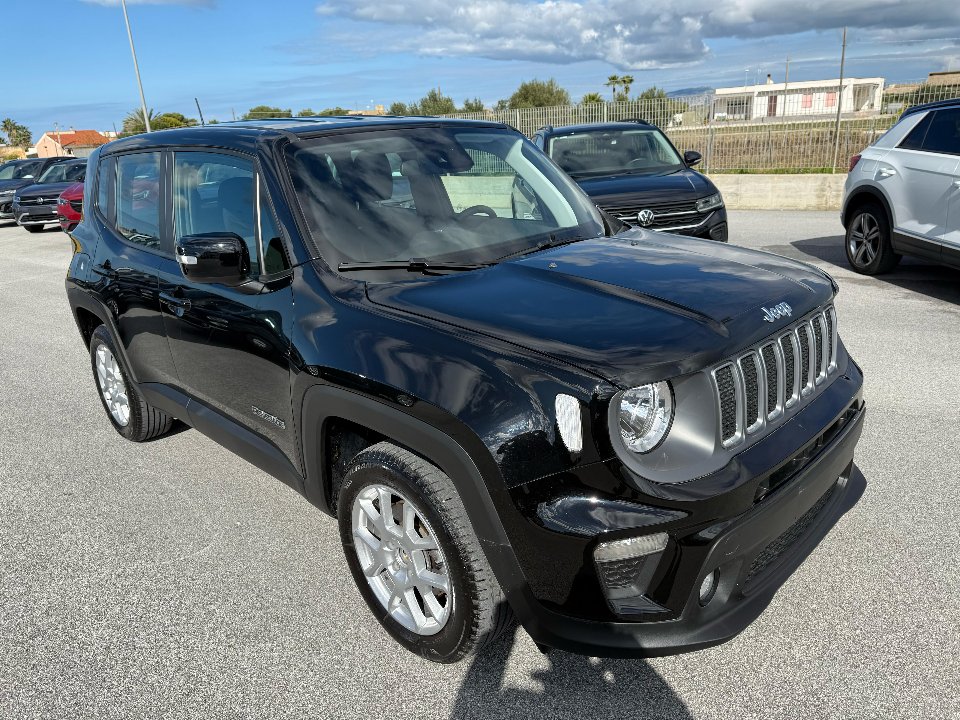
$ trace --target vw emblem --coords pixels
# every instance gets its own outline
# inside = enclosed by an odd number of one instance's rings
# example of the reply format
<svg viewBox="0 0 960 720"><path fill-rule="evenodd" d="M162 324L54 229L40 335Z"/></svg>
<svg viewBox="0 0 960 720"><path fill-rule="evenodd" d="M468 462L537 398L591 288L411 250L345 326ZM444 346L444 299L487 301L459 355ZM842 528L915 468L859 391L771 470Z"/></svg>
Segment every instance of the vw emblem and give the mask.
<svg viewBox="0 0 960 720"><path fill-rule="evenodd" d="M44 198L41 197L37 199L37 203L40 204L41 204L44 202Z"/></svg>
<svg viewBox="0 0 960 720"><path fill-rule="evenodd" d="M643 227L649 227L653 222L655 217L653 211L649 209L643 209L637 213L637 217L638 223Z"/></svg>
<svg viewBox="0 0 960 720"><path fill-rule="evenodd" d="M772 323L776 320L782 317L788 317L792 316L792 308L787 302L782 302L770 308L760 307L764 314L763 319L767 322Z"/></svg>

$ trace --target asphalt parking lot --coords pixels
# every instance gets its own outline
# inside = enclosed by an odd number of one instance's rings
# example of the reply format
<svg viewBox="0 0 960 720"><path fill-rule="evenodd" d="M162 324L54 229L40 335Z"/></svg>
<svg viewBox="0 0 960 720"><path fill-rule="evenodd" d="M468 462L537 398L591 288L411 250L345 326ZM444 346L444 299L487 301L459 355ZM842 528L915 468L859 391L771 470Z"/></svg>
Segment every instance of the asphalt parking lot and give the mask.
<svg viewBox="0 0 960 720"><path fill-rule="evenodd" d="M732 241L819 264L838 278L840 333L865 372L869 412L856 463L867 483L863 497L779 592L767 612L741 636L720 647L676 657L642 661L590 659L563 653L540 654L521 629L481 659L444 667L421 661L392 642L363 605L343 560L335 524L286 487L192 430L135 447L112 430L98 401L86 353L65 301L63 280L70 254L69 239L58 230L32 235L15 226L0 225L0 485L0 718L714 718L960 718L960 272L907 260L895 273L875 280L847 270L836 213L731 212Z"/></svg>

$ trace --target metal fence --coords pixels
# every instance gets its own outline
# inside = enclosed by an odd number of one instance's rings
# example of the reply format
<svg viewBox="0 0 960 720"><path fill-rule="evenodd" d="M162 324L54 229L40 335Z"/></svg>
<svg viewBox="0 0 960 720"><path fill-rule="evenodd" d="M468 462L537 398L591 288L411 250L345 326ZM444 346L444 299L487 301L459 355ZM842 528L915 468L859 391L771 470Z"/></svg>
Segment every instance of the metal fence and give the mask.
<svg viewBox="0 0 960 720"><path fill-rule="evenodd" d="M960 85L933 85L918 83L887 88L850 86L839 94L836 87L798 87L765 91L747 87L742 93L710 94L562 106L452 114L445 117L493 120L510 124L530 137L543 126L559 126L586 123L643 119L661 127L680 150L698 150L703 156L702 170L714 173L748 173L755 172L800 173L846 171L849 157L872 143L894 124L903 110L916 104L960 97ZM841 103L839 124L837 120L837 103Z"/></svg>
<svg viewBox="0 0 960 720"><path fill-rule="evenodd" d="M697 150L704 156L700 168L709 173L811 173L845 171L850 157L872 143L894 124L904 110L917 104L960 97L960 84L938 84L923 82L883 87L883 79L847 79L841 93L838 85L805 83L751 86L698 95L519 109L487 110L476 113L458 113L444 116L505 122L531 137L541 127L587 123L643 119L662 128L680 150Z"/></svg>

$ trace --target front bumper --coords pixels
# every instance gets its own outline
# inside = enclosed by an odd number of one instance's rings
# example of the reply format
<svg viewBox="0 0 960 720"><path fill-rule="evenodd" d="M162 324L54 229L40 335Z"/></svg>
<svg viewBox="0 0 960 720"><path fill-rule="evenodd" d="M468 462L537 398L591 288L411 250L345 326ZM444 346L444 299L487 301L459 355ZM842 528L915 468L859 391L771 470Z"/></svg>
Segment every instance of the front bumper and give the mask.
<svg viewBox="0 0 960 720"><path fill-rule="evenodd" d="M557 552L548 574L536 578L525 568L530 587L508 596L521 622L537 644L589 655L620 657L644 657L674 654L719 644L738 634L763 612L779 588L861 494L864 480L852 470L854 453L866 416L861 397L862 374L851 360L841 378L786 426L738 456L729 471L708 479L663 489L659 502L648 492L644 502L689 511L688 519L616 534L619 538L665 530L671 539L646 595L662 613L617 618L610 609L594 572L592 541L574 547L569 539L552 532L551 545L558 549L570 546L569 560L580 564L574 580L568 585L558 579L565 562ZM583 468L576 484L597 487L609 486L609 478L625 476L625 468L610 460L590 470ZM698 592L702 581L716 570L720 574L716 591L703 607ZM766 481L775 489L761 497L757 490ZM546 543L538 549L542 559Z"/></svg>
<svg viewBox="0 0 960 720"><path fill-rule="evenodd" d="M19 225L42 225L58 223L59 219L57 212L57 207L55 203L42 205L32 205L24 206L14 203L12 206L12 213Z"/></svg>

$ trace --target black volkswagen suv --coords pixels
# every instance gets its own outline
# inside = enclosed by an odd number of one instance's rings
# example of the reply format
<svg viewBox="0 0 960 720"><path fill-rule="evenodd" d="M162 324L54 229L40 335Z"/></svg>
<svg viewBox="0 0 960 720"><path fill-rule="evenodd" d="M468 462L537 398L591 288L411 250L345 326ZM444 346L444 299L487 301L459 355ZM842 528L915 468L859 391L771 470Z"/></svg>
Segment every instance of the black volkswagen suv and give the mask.
<svg viewBox="0 0 960 720"><path fill-rule="evenodd" d="M505 125L437 118L332 118L242 122L151 133L110 143L93 154L66 289L107 419L122 436L137 443L164 435L178 418L285 483L337 519L348 564L369 609L398 642L433 661L452 662L488 643L516 616L539 646L614 657L677 653L722 642L746 627L858 495L863 478L851 472L863 421L862 375L838 336L834 282L818 269L779 256L639 229L615 231L584 193L523 136ZM530 191L522 213L511 208L518 185Z"/></svg>
<svg viewBox="0 0 960 720"><path fill-rule="evenodd" d="M9 161L0 166L0 219L15 219L12 207L16 190L35 184L39 178L51 165L76 159L72 157L62 157L26 159Z"/></svg>
<svg viewBox="0 0 960 720"><path fill-rule="evenodd" d="M599 207L626 225L726 242L728 238L727 214L720 192L706 176L692 169L702 158L698 151L686 151L682 156L663 132L656 126L640 120L541 128L533 137L534 142L574 179Z"/></svg>
<svg viewBox="0 0 960 720"><path fill-rule="evenodd" d="M19 224L31 232L40 232L46 225L59 224L57 209L58 199L61 193L76 182L83 182L87 167L87 160L72 158L68 161L60 162L49 166L34 184L23 187L16 191L12 205L12 213Z"/></svg>

